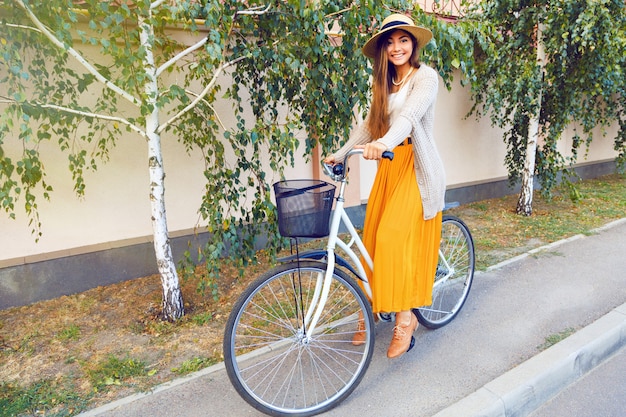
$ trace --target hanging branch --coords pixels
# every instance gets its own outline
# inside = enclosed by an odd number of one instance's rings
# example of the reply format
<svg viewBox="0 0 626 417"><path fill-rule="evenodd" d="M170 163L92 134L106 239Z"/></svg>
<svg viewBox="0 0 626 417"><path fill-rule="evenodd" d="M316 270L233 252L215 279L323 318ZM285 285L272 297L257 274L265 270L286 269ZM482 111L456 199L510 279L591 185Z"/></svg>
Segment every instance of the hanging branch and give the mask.
<svg viewBox="0 0 626 417"><path fill-rule="evenodd" d="M219 115L212 104L208 101L203 98L202 97L202 102L213 111L214 114L218 123L224 131L227 130L225 125L220 118ZM186 93L192 96L196 97L200 96L198 94L194 92L189 90L185 90Z"/></svg>
<svg viewBox="0 0 626 417"><path fill-rule="evenodd" d="M172 65L187 55L193 52L203 46L208 40L207 36L200 41L184 50L170 59L159 67L156 71L156 75L157 77Z"/></svg>
<svg viewBox="0 0 626 417"><path fill-rule="evenodd" d="M168 0L158 0L150 4L150 9L153 10L157 8L161 5L167 1Z"/></svg>
<svg viewBox="0 0 626 417"><path fill-rule="evenodd" d="M248 57L244 56L225 63L219 67L218 67L211 80L206 86L203 90L192 102L179 112L164 123L157 129L156 133L160 134L162 132L170 125L185 114L196 106L208 93L212 89L216 82L218 77L222 72L224 70L229 67Z"/></svg>
<svg viewBox="0 0 626 417"><path fill-rule="evenodd" d="M56 105L52 104L43 104L33 103L38 107L46 109L51 109L63 112L68 113L79 115L85 117L89 117L97 119L115 122L118 122L127 126L132 130L144 137L147 137L145 131L141 129L126 119L119 117L93 113L74 109Z"/></svg>
<svg viewBox="0 0 626 417"><path fill-rule="evenodd" d="M245 15L261 15L265 14L270 11L271 5L269 3L265 9L262 8L265 6L257 6L246 10L240 11L235 12L235 16L240 14Z"/></svg>
<svg viewBox="0 0 626 417"><path fill-rule="evenodd" d="M102 75L99 71L83 58L81 54L73 48L65 45L55 36L47 28L34 14L30 9L22 0L17 0L17 2L22 9L26 12L39 31L44 35L55 45L60 48L64 49L92 74L95 78L103 84L109 89L115 92L136 106L141 106L141 101L116 85Z"/></svg>
<svg viewBox="0 0 626 417"><path fill-rule="evenodd" d="M170 59L159 67L156 72L157 77L172 65L187 55L195 51L200 48L208 42L208 37L206 37L201 40L195 44L182 51ZM241 11L237 11L234 16L236 18L237 15L261 15L267 13L272 5L268 5L265 9L262 9L262 6L256 7L246 10Z"/></svg>
<svg viewBox="0 0 626 417"><path fill-rule="evenodd" d="M217 68L210 82L205 87L201 93L197 95L193 101L183 109L159 127L156 132L159 134L169 127L173 123L197 105L211 90L215 84L219 75L227 68L248 57L248 54L238 58L224 63ZM157 69L156 74L157 77L166 69L190 53L200 48L208 41L207 37L176 55ZM229 33L232 31L232 26L237 15L261 15L266 13L271 9L271 4L264 8L261 6L241 11L237 11L234 16Z"/></svg>
<svg viewBox="0 0 626 417"><path fill-rule="evenodd" d="M65 113L68 113L81 116L120 123L128 127L132 130L144 137L146 137L146 133L127 119L115 116L111 116L89 112L70 108L53 104L43 104L35 102L29 102L29 105L43 109L50 109ZM0 104L19 105L20 103L12 99L4 97L0 97Z"/></svg>
<svg viewBox="0 0 626 417"><path fill-rule="evenodd" d="M19 29L30 30L38 33L42 33L41 30L38 29L34 27L25 25L17 24L15 24L3 22L2 24L8 27Z"/></svg>

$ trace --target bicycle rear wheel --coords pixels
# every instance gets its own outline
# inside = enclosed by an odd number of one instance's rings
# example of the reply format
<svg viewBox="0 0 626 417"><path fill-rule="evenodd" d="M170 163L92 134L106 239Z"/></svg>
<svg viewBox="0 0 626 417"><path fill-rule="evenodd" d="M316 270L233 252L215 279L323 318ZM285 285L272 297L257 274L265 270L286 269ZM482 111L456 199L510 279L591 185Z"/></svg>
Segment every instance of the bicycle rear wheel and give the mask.
<svg viewBox="0 0 626 417"><path fill-rule="evenodd" d="M434 280L432 299L432 305L414 310L419 322L426 327L432 329L440 328L453 320L462 308L468 296L473 279L475 262L475 257L473 241L469 230L465 223L457 217L447 215L442 218L442 234L441 238L439 260Z"/></svg>
<svg viewBox="0 0 626 417"><path fill-rule="evenodd" d="M302 261L280 265L260 277L240 296L228 319L223 345L226 370L233 385L242 398L258 410L273 416L311 416L331 409L348 396L361 381L369 365L374 346L374 321L369 302L359 286L341 270L334 271L328 300L313 334L302 324L314 300L315 290L323 284L327 263L312 261ZM351 342L356 329L359 311L365 318L366 342L355 347Z"/></svg>

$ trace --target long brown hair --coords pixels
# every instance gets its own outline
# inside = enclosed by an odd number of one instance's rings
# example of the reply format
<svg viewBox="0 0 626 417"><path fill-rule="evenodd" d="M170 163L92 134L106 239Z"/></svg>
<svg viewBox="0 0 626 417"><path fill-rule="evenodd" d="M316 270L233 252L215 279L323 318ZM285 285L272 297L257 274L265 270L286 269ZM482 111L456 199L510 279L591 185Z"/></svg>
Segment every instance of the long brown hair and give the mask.
<svg viewBox="0 0 626 417"><path fill-rule="evenodd" d="M377 43L377 53L373 61L373 74L372 99L370 109L369 119L367 127L374 141L385 135L389 129L389 121L388 98L392 88L392 81L397 75L394 65L389 65L387 53L387 42L394 30L380 37ZM419 59L419 50L417 41L410 32L403 31L411 37L413 44L413 49L409 62L412 67L419 68L420 64Z"/></svg>

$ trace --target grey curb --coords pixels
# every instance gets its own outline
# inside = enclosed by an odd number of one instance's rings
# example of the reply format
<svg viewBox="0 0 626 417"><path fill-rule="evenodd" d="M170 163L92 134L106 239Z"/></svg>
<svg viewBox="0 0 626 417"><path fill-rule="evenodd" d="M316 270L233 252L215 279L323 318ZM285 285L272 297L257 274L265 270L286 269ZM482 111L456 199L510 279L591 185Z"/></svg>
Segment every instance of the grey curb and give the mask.
<svg viewBox="0 0 626 417"><path fill-rule="evenodd" d="M460 416L475 417L521 417L529 414L573 382L626 345L626 302L593 323L485 385L473 393L438 413L434 417L456 417Z"/></svg>

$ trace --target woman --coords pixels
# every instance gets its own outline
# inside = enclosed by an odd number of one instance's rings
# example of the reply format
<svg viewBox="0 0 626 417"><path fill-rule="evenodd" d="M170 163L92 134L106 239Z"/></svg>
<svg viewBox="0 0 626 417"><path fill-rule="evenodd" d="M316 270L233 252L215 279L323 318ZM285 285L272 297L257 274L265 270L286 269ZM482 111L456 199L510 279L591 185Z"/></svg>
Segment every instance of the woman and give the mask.
<svg viewBox="0 0 626 417"><path fill-rule="evenodd" d="M363 236L364 244L374 260L375 272L366 268L373 295L372 308L374 312L395 312L396 324L387 356L393 358L400 356L409 349L411 338L419 323L411 309L432 304L432 289L438 256L445 188L445 172L433 138L434 111L438 85L438 75L433 69L419 62L420 49L430 41L432 34L428 29L416 26L409 17L393 13L382 22L382 28L363 46L363 53L373 60L372 104L363 124L355 128L346 144L338 151L324 160L330 164L341 162L351 148L362 148L364 158L380 161L367 206ZM365 342L364 324L362 318L352 341L356 346ZM393 161L381 160L382 152L393 149L395 155Z"/></svg>

